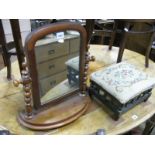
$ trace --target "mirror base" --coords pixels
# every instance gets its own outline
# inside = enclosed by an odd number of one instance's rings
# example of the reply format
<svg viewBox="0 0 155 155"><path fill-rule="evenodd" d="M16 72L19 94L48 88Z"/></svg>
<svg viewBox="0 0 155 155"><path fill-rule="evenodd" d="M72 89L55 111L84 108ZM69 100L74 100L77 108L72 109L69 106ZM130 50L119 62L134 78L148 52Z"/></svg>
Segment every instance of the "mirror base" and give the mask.
<svg viewBox="0 0 155 155"><path fill-rule="evenodd" d="M33 118L31 119L29 119L25 117L25 113L22 111L19 113L18 118L19 123L25 127L26 127L33 130L47 130L56 128L61 127L72 122L80 117L87 109L90 102L91 102L89 97L87 96L79 96L79 94L75 94L75 95L65 101L65 100L59 104L55 106L53 106L47 109L37 113L38 114L33 114Z"/></svg>

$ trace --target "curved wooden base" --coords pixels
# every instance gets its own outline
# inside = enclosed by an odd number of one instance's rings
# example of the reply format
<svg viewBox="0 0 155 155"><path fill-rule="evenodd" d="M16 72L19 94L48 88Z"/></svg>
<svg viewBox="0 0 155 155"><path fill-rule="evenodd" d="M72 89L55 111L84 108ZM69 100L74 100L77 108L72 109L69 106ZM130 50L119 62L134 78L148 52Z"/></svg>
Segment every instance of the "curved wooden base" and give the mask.
<svg viewBox="0 0 155 155"><path fill-rule="evenodd" d="M19 113L18 120L20 124L28 128L35 130L45 130L57 128L63 126L72 122L80 117L87 109L90 102L90 100L88 96L80 96L81 95L77 94L76 95L71 97L71 98L66 100L59 104L51 107L46 110L39 112L36 115L35 113L31 119L25 117L25 113L23 111Z"/></svg>

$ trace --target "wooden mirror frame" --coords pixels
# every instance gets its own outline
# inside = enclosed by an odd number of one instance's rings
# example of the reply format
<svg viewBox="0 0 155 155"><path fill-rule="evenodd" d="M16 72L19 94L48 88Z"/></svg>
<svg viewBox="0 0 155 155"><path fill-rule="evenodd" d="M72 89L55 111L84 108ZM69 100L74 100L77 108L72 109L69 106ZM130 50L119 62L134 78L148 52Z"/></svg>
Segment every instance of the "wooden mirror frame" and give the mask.
<svg viewBox="0 0 155 155"><path fill-rule="evenodd" d="M85 87L82 82L83 80L84 72L85 54L83 51L86 51L86 41L87 35L85 30L81 25L72 23L54 23L56 24L51 24L38 29L29 34L29 35L26 40L25 45L25 49L26 53L25 53L27 58L29 71L30 72L30 76L32 79L32 90L34 107L35 109L39 109L43 107L41 106L47 106L50 104L58 103L61 100L65 97L71 94L68 94L57 99L47 102L43 105L41 105L40 97L39 99L38 96L40 96L38 80L38 73L36 64L35 49L35 45L37 41L47 35L52 33L57 32L68 30L72 30L77 31L80 33L80 49L79 53L80 59L79 65L80 64L79 68L80 72L79 81L80 85L79 88L81 93L85 93Z"/></svg>
<svg viewBox="0 0 155 155"><path fill-rule="evenodd" d="M23 84L24 88L25 94L31 94L30 86L32 85L32 93L33 105L31 101L30 95L25 95L25 111L20 112L18 117L18 121L24 126L34 130L45 130L60 127L69 123L75 120L81 116L86 110L90 101L89 97L86 94L86 84L87 76L88 64L91 59L89 56L87 44L87 34L85 28L78 24L68 22L64 23L56 23L45 26L34 31L29 34L26 40L25 45L25 52L28 65L28 69L25 63L23 66L24 70L22 76L22 82L18 82ZM38 73L36 64L35 51L35 45L38 40L51 33L64 31L66 30L78 31L80 33L80 37L79 68L79 89L75 91L61 97L57 99L50 101L43 105L41 105L39 90ZM65 116L59 118L57 115L63 112L61 111L65 107L61 106L66 104L68 108L64 110ZM75 108L75 103L78 108ZM52 109L56 109L55 111ZM68 109L68 114L67 112Z"/></svg>

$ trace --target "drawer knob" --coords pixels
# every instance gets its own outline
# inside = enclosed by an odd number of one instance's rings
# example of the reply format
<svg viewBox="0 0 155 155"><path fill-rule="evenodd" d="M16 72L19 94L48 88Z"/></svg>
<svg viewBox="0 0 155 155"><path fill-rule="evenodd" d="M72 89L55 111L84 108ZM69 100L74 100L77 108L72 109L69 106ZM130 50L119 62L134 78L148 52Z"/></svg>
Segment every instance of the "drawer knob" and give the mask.
<svg viewBox="0 0 155 155"><path fill-rule="evenodd" d="M55 52L55 50L49 50L48 53L48 55L54 54Z"/></svg>
<svg viewBox="0 0 155 155"><path fill-rule="evenodd" d="M48 68L50 69L55 68L55 65L53 63L51 66L50 64Z"/></svg>
<svg viewBox="0 0 155 155"><path fill-rule="evenodd" d="M51 81L50 84L50 86L55 86L56 82L57 81Z"/></svg>

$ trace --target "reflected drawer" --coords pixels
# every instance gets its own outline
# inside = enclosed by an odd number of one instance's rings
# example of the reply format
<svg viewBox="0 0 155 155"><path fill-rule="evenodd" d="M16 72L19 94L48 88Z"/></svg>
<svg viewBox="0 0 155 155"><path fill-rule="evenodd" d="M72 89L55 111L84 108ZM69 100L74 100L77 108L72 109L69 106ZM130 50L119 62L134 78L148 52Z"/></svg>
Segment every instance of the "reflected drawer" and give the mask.
<svg viewBox="0 0 155 155"><path fill-rule="evenodd" d="M65 40L65 42L64 43L52 42L52 43L39 46L37 46L35 47L35 51L36 59L37 63L48 60L52 58L55 58L60 56L65 55L69 53L69 40Z"/></svg>
<svg viewBox="0 0 155 155"><path fill-rule="evenodd" d="M62 57L56 59L50 60L46 62L38 64L37 65L38 72L39 78L43 78L56 73L66 70L66 67L65 62L66 62L68 57L66 56Z"/></svg>
<svg viewBox="0 0 155 155"><path fill-rule="evenodd" d="M40 80L39 84L40 82L41 96L42 96L46 94L49 90L58 84L67 79L67 71L63 71L63 72L56 74L47 78L45 78L41 80Z"/></svg>
<svg viewBox="0 0 155 155"><path fill-rule="evenodd" d="M79 52L80 50L80 38L74 38L70 39L70 51L71 53L75 52Z"/></svg>

